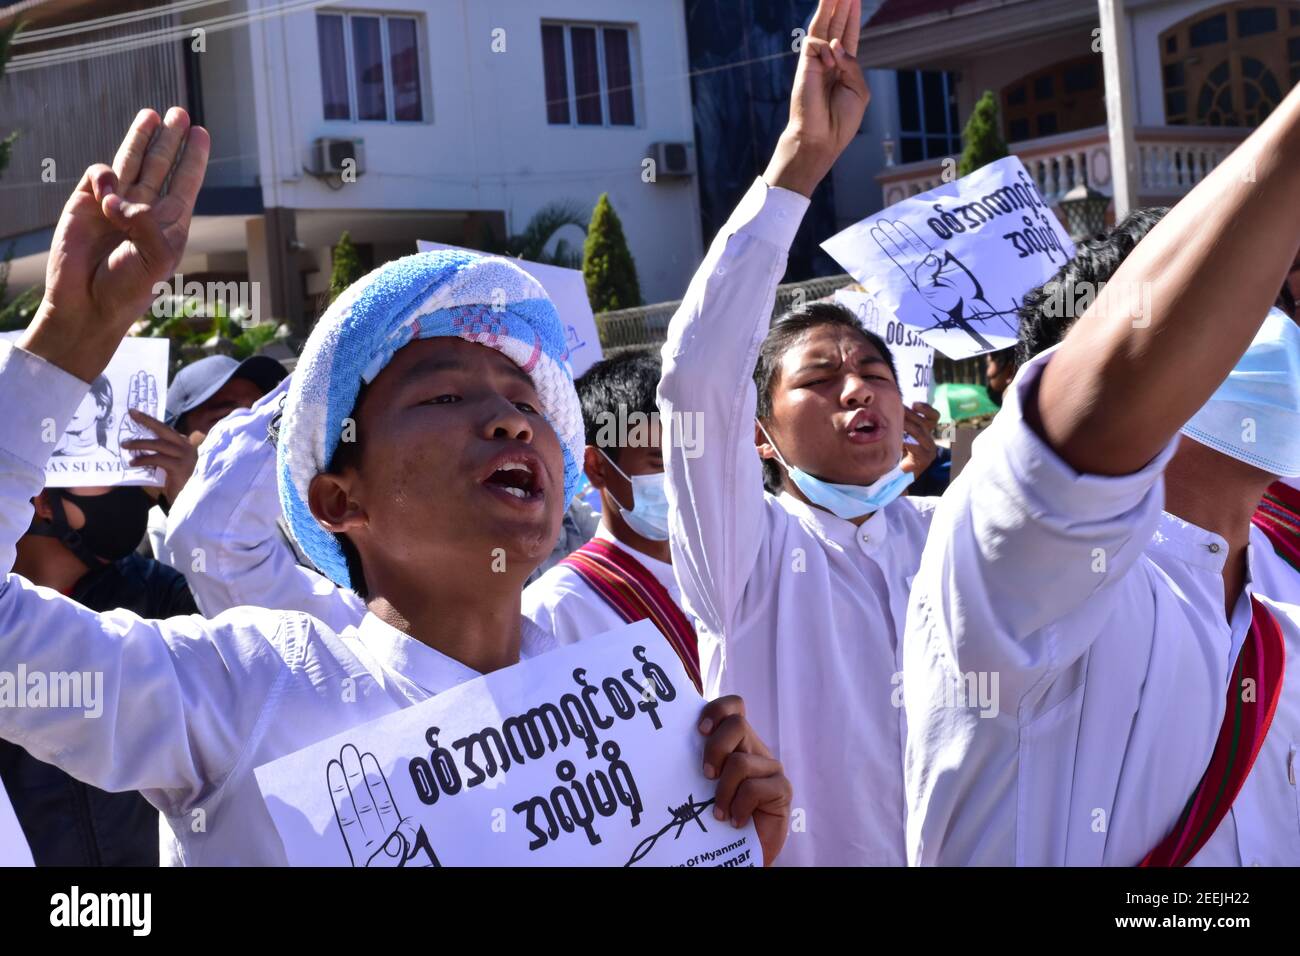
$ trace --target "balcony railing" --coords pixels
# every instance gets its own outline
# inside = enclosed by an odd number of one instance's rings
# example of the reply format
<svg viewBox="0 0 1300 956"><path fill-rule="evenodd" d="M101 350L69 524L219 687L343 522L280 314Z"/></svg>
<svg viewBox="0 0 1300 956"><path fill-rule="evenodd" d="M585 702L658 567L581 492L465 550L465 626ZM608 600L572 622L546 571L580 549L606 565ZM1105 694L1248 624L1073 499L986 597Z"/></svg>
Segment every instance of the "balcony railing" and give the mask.
<svg viewBox="0 0 1300 956"><path fill-rule="evenodd" d="M1185 194L1228 156L1249 133L1250 129L1178 126L1138 127L1135 131L1139 156L1139 201L1141 205L1170 204ZM1017 143L1008 148L1023 161L1049 204L1055 204L1067 191L1083 183L1103 193L1111 193L1111 160L1107 127L1102 126ZM942 185L945 160L940 159L888 166L878 177L886 206ZM887 164L890 160L891 144L886 144Z"/></svg>

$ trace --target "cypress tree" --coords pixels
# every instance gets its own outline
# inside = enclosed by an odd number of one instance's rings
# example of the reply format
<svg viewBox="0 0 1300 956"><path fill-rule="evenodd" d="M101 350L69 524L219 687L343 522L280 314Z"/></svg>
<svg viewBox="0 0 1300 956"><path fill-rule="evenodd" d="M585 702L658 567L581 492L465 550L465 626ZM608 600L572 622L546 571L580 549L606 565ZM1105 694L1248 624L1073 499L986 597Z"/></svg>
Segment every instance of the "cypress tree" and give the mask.
<svg viewBox="0 0 1300 956"><path fill-rule="evenodd" d="M598 313L641 306L642 302L634 261L627 244L620 221L611 204L607 193L602 193L593 211L585 242L582 268L589 298L594 313Z"/></svg>
<svg viewBox="0 0 1300 956"><path fill-rule="evenodd" d="M985 91L978 101L972 114L963 132L964 148L957 167L958 177L964 177L988 164L1009 156L1009 151L999 132L997 100L992 91Z"/></svg>

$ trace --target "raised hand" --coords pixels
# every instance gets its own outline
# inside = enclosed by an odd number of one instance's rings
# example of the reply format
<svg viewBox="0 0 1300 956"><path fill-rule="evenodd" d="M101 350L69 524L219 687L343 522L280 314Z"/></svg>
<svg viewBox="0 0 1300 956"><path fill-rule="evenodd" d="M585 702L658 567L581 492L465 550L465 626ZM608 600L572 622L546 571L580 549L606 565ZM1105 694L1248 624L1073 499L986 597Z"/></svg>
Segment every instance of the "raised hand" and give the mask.
<svg viewBox="0 0 1300 956"><path fill-rule="evenodd" d="M871 96L862 69L856 60L861 22L861 0L821 0L801 46L791 100L790 118L763 179L771 186L778 186L809 195L857 133Z"/></svg>
<svg viewBox="0 0 1300 956"><path fill-rule="evenodd" d="M195 201L206 169L211 141L203 127L191 127L187 112L174 106L162 120L154 110L141 110L121 144L112 165L97 164L88 168L64 208L56 227L48 261L45 294L35 319L18 344L88 382L107 365L130 325L149 309L155 284L173 276L186 244Z"/></svg>

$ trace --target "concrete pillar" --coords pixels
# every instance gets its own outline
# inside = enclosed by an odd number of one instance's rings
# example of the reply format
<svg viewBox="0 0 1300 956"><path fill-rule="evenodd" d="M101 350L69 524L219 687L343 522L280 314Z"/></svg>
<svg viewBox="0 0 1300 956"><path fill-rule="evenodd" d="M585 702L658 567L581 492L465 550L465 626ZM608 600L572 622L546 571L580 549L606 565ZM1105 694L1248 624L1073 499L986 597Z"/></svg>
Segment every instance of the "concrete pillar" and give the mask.
<svg viewBox="0 0 1300 956"><path fill-rule="evenodd" d="M309 330L304 301L302 276L298 264L298 242L296 234L296 212L289 207L266 208L264 215L265 241L265 258L269 280L271 314L279 321L288 322L296 337L305 337Z"/></svg>
<svg viewBox="0 0 1300 956"><path fill-rule="evenodd" d="M1140 183L1140 157L1136 142L1135 129L1137 118L1127 0L1098 0L1104 73L1114 203L1116 220L1121 219L1137 206Z"/></svg>

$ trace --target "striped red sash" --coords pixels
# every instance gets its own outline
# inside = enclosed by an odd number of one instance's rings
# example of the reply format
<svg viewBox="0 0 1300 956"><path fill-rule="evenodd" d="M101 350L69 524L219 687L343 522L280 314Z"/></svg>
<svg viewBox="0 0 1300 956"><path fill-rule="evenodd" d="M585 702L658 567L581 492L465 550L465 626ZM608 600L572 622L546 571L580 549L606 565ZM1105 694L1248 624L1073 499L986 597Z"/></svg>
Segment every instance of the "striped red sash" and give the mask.
<svg viewBox="0 0 1300 956"><path fill-rule="evenodd" d="M634 557L626 551L600 538L594 538L559 562L575 571L628 623L650 619L663 634L678 656L697 690L701 690L701 682L696 634L693 625L660 582Z"/></svg>
<svg viewBox="0 0 1300 956"><path fill-rule="evenodd" d="M1209 765L1173 830L1139 865L1145 867L1181 867L1194 857L1211 837L1235 800L1259 753L1276 710L1283 679L1285 650L1282 629L1265 606L1252 596L1252 624L1236 662L1228 689L1225 716Z"/></svg>
<svg viewBox="0 0 1300 956"><path fill-rule="evenodd" d="M1276 482L1267 491L1252 520L1255 525L1268 536L1277 554L1300 573L1300 491L1280 482Z"/></svg>

